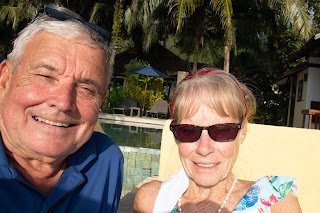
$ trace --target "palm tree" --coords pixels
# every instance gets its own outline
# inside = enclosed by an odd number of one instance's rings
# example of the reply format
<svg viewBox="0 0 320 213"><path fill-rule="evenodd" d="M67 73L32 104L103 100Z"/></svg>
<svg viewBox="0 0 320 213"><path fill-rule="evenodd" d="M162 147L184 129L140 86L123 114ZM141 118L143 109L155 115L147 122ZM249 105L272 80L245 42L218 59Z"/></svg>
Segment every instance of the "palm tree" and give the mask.
<svg viewBox="0 0 320 213"><path fill-rule="evenodd" d="M225 31L225 44L224 51L225 53L224 68L226 72L229 72L230 56L230 48L233 44L235 39L234 30L231 19L233 14L233 10L231 0L220 1L214 0L210 0L210 4L213 10L217 13L220 18L221 23L222 27ZM170 6L169 12L171 12L176 24L178 33L181 31L186 20L194 14L197 8L202 6L207 2L203 0L195 0L197 1L189 0L169 0L169 8ZM196 71L197 67L197 61L198 49L195 49L194 64L193 71ZM203 42L203 37L200 35L194 39L197 47L202 40Z"/></svg>
<svg viewBox="0 0 320 213"><path fill-rule="evenodd" d="M147 51L153 43L157 42L172 33L173 28L170 24L170 17L166 16L167 10L167 2L164 0L133 0L130 6L126 9L125 16L125 22L127 30L130 35L134 30L141 29L143 34L142 43L142 50ZM134 41L138 43L140 41Z"/></svg>
<svg viewBox="0 0 320 213"><path fill-rule="evenodd" d="M123 10L124 2L123 0L117 0L114 2L107 2L103 3L99 2L95 2L90 16L89 22L97 24L103 22L102 17L104 15L109 15L113 13L112 31L112 35L110 44L109 45L111 54L110 59L110 65L111 65L110 69L113 69L116 54L121 45L122 38L121 37L121 29L123 25L123 18L124 14Z"/></svg>
<svg viewBox="0 0 320 213"><path fill-rule="evenodd" d="M32 20L36 13L37 9L32 3L25 1L20 0L16 2L16 5L14 1L11 5L2 6L0 10L0 19L1 23L6 21L7 25L10 25L12 22L12 28L14 32L16 32L20 23L25 20Z"/></svg>
<svg viewBox="0 0 320 213"><path fill-rule="evenodd" d="M0 9L0 34L1 32L0 45L1 55L5 57L11 50L11 42L14 38L21 27L23 26L35 16L36 12L36 6L34 6L32 2L20 0L16 1L12 1L7 5L2 5Z"/></svg>
<svg viewBox="0 0 320 213"><path fill-rule="evenodd" d="M310 20L310 15L307 9L303 0L292 0L288 1L278 0L271 0L267 3L269 7L279 11L279 15L283 17L285 21L293 26L293 32L299 32L300 36L305 39L308 39L312 32ZM224 52L225 50L224 65L224 70L229 73L230 59L230 49L235 43L235 29L232 22L233 10L232 4L231 0L211 0L210 4L213 10L217 13L220 18L221 24L225 32L224 36L225 40L225 45ZM207 2L204 0L169 0L170 11L175 19L178 33L182 29L184 24L188 18L195 14L196 8L201 6Z"/></svg>

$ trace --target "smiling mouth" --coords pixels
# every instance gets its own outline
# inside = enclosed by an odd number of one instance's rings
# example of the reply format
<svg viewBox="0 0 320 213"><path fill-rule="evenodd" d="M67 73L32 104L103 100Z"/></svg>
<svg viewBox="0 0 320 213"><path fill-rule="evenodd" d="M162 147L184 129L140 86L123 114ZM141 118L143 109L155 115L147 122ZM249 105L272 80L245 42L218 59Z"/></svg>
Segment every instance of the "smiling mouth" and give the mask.
<svg viewBox="0 0 320 213"><path fill-rule="evenodd" d="M72 124L67 124L63 123L55 122L48 120L35 116L33 116L34 120L38 121L39 122L40 122L54 126L67 128L73 126Z"/></svg>
<svg viewBox="0 0 320 213"><path fill-rule="evenodd" d="M205 168L211 168L216 166L218 164L202 164L196 163L197 166Z"/></svg>

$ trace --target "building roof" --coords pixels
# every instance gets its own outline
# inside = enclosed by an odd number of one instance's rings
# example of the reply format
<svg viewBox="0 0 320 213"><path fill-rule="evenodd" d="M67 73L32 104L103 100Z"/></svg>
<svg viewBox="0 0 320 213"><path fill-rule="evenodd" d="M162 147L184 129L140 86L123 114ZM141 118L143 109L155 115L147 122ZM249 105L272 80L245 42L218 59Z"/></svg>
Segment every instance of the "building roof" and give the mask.
<svg viewBox="0 0 320 213"><path fill-rule="evenodd" d="M302 46L300 50L293 54L293 56L287 61L288 63L293 62L303 57L308 57L306 58L315 57L320 57L320 33L314 36L303 46ZM302 71L308 67L313 66L314 66L318 67L319 66L311 63L303 63L286 71L280 76L276 82L278 84L285 84L287 81L287 77L296 73Z"/></svg>
<svg viewBox="0 0 320 213"><path fill-rule="evenodd" d="M297 52L290 58L289 62L292 62L296 60L306 56L309 57L320 57L320 33L314 36Z"/></svg>
<svg viewBox="0 0 320 213"><path fill-rule="evenodd" d="M128 50L117 55L115 59L114 72L114 76L125 76L125 70L124 66L129 63L129 61L137 57L142 60L147 61L152 67L165 74L169 76L176 75L178 71L185 71L190 72L192 69L189 62L182 59L176 55L166 48L159 44L156 44L150 49L148 53L142 53L138 51L138 48L132 48Z"/></svg>

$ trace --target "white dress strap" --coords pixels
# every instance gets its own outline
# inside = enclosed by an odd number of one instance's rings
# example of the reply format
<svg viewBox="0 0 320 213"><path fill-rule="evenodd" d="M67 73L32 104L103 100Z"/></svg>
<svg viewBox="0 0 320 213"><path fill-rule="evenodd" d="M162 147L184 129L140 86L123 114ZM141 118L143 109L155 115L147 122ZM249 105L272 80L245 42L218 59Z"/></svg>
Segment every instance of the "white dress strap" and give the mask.
<svg viewBox="0 0 320 213"><path fill-rule="evenodd" d="M170 213L174 208L178 200L187 189L189 185L189 179L183 168L181 168L178 172L173 175L166 181L161 184L161 187L158 195L156 199L153 211L153 213Z"/></svg>

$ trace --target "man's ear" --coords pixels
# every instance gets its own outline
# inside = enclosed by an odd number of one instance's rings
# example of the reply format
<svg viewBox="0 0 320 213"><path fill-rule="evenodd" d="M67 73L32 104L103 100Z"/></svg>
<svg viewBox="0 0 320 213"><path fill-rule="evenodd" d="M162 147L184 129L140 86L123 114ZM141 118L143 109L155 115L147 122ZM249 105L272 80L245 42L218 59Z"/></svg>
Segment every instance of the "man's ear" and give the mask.
<svg viewBox="0 0 320 213"><path fill-rule="evenodd" d="M12 67L11 63L7 60L4 60L0 65L0 90L6 90L9 84L9 80L11 76L11 71Z"/></svg>
<svg viewBox="0 0 320 213"><path fill-rule="evenodd" d="M108 93L105 91L104 92L102 96L101 103L103 103Z"/></svg>
<svg viewBox="0 0 320 213"><path fill-rule="evenodd" d="M105 91L104 91L101 97L101 99L100 112L102 110L104 101L108 93Z"/></svg>
<svg viewBox="0 0 320 213"><path fill-rule="evenodd" d="M247 128L248 124L248 121L246 120L242 122L241 129L240 128L238 135L239 133L239 142L241 145L244 141L246 137Z"/></svg>

